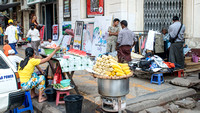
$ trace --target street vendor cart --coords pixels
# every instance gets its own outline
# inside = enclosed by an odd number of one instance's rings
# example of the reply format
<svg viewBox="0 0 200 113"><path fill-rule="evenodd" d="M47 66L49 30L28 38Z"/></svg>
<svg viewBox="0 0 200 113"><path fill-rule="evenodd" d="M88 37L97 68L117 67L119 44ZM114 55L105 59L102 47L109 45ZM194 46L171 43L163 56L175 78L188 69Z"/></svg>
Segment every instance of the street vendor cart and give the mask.
<svg viewBox="0 0 200 113"><path fill-rule="evenodd" d="M73 79L73 78L75 71L85 70L86 69L92 66L92 62L89 57L85 56L80 56L67 53L66 54L60 53L57 54L57 55L50 59L52 60L48 61L50 67L52 71L52 72L54 76L56 72L58 67L62 68L61 69L62 77L64 80L66 74L71 81L71 85L75 86L74 87L74 89L78 95L79 93L78 88L75 83ZM45 58L48 56L45 54L41 54L42 57Z"/></svg>

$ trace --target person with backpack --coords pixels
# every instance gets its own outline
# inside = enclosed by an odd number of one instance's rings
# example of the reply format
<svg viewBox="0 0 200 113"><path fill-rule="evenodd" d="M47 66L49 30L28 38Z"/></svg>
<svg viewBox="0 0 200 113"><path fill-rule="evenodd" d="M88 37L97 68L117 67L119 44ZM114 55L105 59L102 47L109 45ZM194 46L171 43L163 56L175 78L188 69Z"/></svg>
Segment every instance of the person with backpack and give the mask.
<svg viewBox="0 0 200 113"><path fill-rule="evenodd" d="M179 64L181 69L185 68L184 67L184 59L183 50L184 38L185 26L179 21L179 17L175 16L173 18L173 24L169 26L168 32L169 34L169 40L171 43L169 55L169 62L177 64Z"/></svg>

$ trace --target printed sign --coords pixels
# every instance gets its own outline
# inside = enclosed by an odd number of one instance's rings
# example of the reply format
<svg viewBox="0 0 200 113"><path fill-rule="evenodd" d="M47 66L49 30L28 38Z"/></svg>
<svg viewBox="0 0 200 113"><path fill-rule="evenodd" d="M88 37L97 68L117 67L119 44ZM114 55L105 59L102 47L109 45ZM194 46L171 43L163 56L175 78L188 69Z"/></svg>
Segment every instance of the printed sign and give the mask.
<svg viewBox="0 0 200 113"><path fill-rule="evenodd" d="M82 21L76 21L75 26L75 33L73 47L75 49L79 49L80 51L81 47L82 43L81 44L82 40L83 28L84 22Z"/></svg>
<svg viewBox="0 0 200 113"><path fill-rule="evenodd" d="M58 39L58 25L53 25L52 29L53 27L53 36L52 40L55 41L59 40Z"/></svg>
<svg viewBox="0 0 200 113"><path fill-rule="evenodd" d="M103 16L104 12L104 0L87 0L87 17L88 17Z"/></svg>
<svg viewBox="0 0 200 113"><path fill-rule="evenodd" d="M85 24L83 29L83 33L82 46L82 50L86 52L86 53L90 53L91 55L92 50L92 46L93 36L94 24Z"/></svg>
<svg viewBox="0 0 200 113"><path fill-rule="evenodd" d="M110 25L111 27L112 17L113 16L96 16L95 19L94 27L93 36L92 51L92 56L96 56L97 57L102 54L106 53L106 50L107 44L106 40L108 36L108 29Z"/></svg>

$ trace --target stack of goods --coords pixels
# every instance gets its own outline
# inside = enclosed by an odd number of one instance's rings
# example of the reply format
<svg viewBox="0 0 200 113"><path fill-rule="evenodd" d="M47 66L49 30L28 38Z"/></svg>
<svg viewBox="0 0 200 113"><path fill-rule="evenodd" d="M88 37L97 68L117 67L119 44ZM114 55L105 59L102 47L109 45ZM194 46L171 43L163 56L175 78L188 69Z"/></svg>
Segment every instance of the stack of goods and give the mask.
<svg viewBox="0 0 200 113"><path fill-rule="evenodd" d="M116 77L121 77L129 75L131 75L131 71L127 63L119 63L116 61L118 60L113 57L109 55L110 56L107 56L103 55L102 58L97 58L96 64L93 67L93 71L94 69L95 74L103 76Z"/></svg>
<svg viewBox="0 0 200 113"><path fill-rule="evenodd" d="M74 55L81 56L82 57L87 56L86 52L76 49L71 49L67 52Z"/></svg>
<svg viewBox="0 0 200 113"><path fill-rule="evenodd" d="M57 58L57 59L60 63L62 71L65 72L73 71L82 70L89 68L92 68L93 64L93 63L90 59L89 57L82 57L75 55L68 55L63 58Z"/></svg>

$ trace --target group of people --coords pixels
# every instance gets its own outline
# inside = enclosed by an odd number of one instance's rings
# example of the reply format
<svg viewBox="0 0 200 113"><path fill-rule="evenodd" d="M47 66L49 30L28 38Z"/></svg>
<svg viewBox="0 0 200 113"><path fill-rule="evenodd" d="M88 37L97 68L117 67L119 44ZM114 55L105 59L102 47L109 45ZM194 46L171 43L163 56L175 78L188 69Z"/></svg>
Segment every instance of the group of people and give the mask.
<svg viewBox="0 0 200 113"><path fill-rule="evenodd" d="M128 22L126 20L122 20L121 23L120 20L116 18L115 20L114 18L113 25L108 28L109 36L107 39L107 49L106 51L107 53L117 51L118 61L118 62L123 63L123 62L127 62L131 61L131 50L132 48L135 44L137 40L135 34L130 30L129 30L127 26L128 26ZM118 25L120 23L121 25L122 30L120 32L120 29Z"/></svg>
<svg viewBox="0 0 200 113"><path fill-rule="evenodd" d="M118 60L120 63L127 62L131 61L131 51L132 49L135 45L137 41L137 39L135 35L132 31L127 28L128 24L126 20L122 20L121 23L119 19L115 18L113 21L113 25L108 28L109 36L107 39L107 49L106 51L107 53L117 51ZM171 63L179 64L180 66L180 68L184 68L184 63L183 46L185 41L184 38L185 26L179 21L179 17L175 16L172 18L173 24L169 26L169 29L163 29L162 31L164 39L165 45L165 53ZM120 32L120 28L118 25L120 22L122 30Z"/></svg>
<svg viewBox="0 0 200 113"><path fill-rule="evenodd" d="M35 73L34 72L35 67L39 70L41 74L44 74L43 70L39 67L39 64L42 64L50 60L57 51L61 49L60 48L59 46L55 48L54 52L51 54L46 58L42 59L38 59L37 55L38 56L39 55L38 51L38 47L40 44L40 36L39 31L36 27L38 23L36 21L32 21L30 28L27 34L26 39L29 37L31 37L31 47L26 48L25 53L25 59L23 59L16 55L18 53L15 47L18 41L17 33L17 29L14 25L13 27L13 20L10 19L8 22L9 26L6 29L4 35L5 35L4 39L4 45L3 50L5 55L6 55L13 65L18 71L19 77L20 77L21 89L25 91L30 90L31 90L31 97L33 98L37 96L34 89L38 89L39 93L38 98L38 102L42 102L46 100L46 98L42 96L45 88L45 78L43 75L39 75L39 76ZM18 67L17 65L18 63Z"/></svg>

